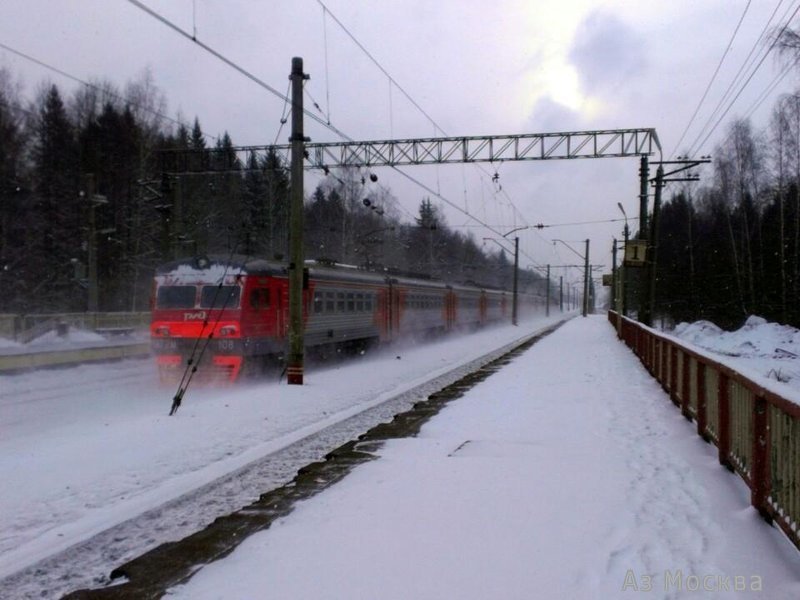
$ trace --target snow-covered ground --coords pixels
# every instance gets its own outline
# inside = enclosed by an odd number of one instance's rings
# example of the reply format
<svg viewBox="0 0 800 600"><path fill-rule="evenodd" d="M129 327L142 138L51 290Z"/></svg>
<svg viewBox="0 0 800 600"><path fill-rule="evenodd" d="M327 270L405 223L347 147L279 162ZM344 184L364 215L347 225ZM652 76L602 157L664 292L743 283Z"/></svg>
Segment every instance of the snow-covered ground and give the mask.
<svg viewBox="0 0 800 600"><path fill-rule="evenodd" d="M46 332L27 343L21 343L11 339L0 337L0 354L14 354L55 350L66 350L129 343L148 342L150 333L146 330L133 330L127 333L101 335L97 332L70 327L62 336L55 330Z"/></svg>
<svg viewBox="0 0 800 600"><path fill-rule="evenodd" d="M800 598L800 554L776 528L768 526L749 505L749 494L744 482L718 465L715 448L703 442L629 350L617 340L604 315L572 320L439 413L413 438L389 441L378 451L379 459L362 465L336 485L297 506L292 513L247 540L227 558L202 568L187 584L171 591L169 598L460 598L566 598L573 599L743 597L775 600Z"/></svg>
<svg viewBox="0 0 800 600"><path fill-rule="evenodd" d="M308 370L304 387L290 386L271 380L220 388L190 388L176 417L167 416L175 389L159 387L153 361L138 360L0 377L0 515L0 578L6 577L109 527L162 504L343 419L379 403L441 373L445 373L560 319L561 315L522 322L521 327L501 326L466 335L453 335L429 344L395 346L365 357ZM152 545L171 538L169 530L153 536ZM104 565L106 574L118 564Z"/></svg>

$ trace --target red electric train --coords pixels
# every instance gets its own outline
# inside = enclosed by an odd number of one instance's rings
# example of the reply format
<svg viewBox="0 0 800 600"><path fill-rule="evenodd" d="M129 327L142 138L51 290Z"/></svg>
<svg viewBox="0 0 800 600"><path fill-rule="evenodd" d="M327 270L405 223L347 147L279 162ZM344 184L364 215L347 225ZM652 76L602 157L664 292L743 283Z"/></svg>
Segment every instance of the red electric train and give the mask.
<svg viewBox="0 0 800 600"><path fill-rule="evenodd" d="M152 346L162 378L167 381L180 378L190 356L201 356L197 373L208 379L233 381L244 371L281 359L286 347L289 316L287 265L245 256L210 256L187 258L166 263L157 269L155 276L151 328ZM504 291L459 285L449 285L436 280L390 275L347 266L309 261L304 279L303 298L306 348L317 350L358 350L373 344L384 343L403 337L477 327L509 317L512 296Z"/></svg>

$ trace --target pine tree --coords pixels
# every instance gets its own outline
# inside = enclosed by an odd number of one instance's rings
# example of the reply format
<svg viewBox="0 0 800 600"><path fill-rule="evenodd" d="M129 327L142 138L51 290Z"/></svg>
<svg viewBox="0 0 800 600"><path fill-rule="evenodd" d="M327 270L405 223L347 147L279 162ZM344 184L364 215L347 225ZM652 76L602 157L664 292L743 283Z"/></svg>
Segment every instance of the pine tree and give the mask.
<svg viewBox="0 0 800 600"><path fill-rule="evenodd" d="M38 282L29 291L31 305L57 310L85 308L85 304L73 279L74 272L71 259L80 260L85 254L83 249L87 241L82 227L88 208L87 190L79 190L78 154L76 141L58 88L53 84L45 93L41 101L36 120L33 156L36 181L35 204L29 214L27 249L30 280Z"/></svg>
<svg viewBox="0 0 800 600"><path fill-rule="evenodd" d="M11 83L11 73L0 67L0 285L4 291L0 305L0 311L10 311L19 307L14 300L20 297L25 282L20 276L20 269L26 257L23 251L25 238L24 219L26 201L29 195L29 188L23 177L23 151L25 139L21 123L22 113L16 91Z"/></svg>

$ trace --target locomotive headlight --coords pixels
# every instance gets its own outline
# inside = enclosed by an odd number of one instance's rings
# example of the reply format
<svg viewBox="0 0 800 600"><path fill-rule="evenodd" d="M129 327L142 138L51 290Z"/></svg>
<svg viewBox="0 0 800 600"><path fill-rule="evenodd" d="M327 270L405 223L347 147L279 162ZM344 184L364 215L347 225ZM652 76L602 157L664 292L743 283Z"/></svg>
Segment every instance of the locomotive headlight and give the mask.
<svg viewBox="0 0 800 600"><path fill-rule="evenodd" d="M220 328L220 336L231 336L236 335L237 331L237 327L234 325L226 325Z"/></svg>
<svg viewBox="0 0 800 600"><path fill-rule="evenodd" d="M155 334L160 336L167 337L170 335L170 330L168 326L160 326L155 328Z"/></svg>

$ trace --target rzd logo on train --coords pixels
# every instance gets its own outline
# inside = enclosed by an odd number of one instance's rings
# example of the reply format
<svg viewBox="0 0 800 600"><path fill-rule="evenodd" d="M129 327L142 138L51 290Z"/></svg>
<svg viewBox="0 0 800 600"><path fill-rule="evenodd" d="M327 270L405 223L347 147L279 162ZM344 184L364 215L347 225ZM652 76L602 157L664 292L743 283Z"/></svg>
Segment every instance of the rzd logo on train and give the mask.
<svg viewBox="0 0 800 600"><path fill-rule="evenodd" d="M197 311L199 312L184 313L184 320L186 321L205 320L206 316L206 311Z"/></svg>

